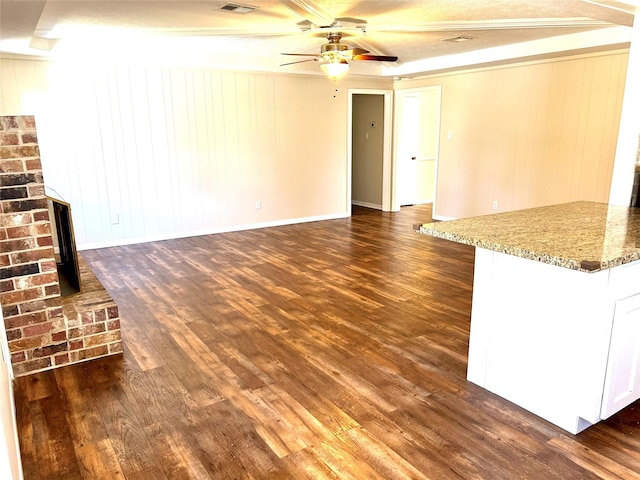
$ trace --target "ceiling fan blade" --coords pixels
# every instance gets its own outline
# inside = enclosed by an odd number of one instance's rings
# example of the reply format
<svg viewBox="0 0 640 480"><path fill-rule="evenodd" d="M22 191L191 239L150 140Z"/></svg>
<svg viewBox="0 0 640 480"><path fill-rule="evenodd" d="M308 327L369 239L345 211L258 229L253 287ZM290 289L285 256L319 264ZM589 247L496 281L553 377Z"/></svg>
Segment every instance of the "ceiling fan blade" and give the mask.
<svg viewBox="0 0 640 480"><path fill-rule="evenodd" d="M281 55L296 56L318 57L318 54L312 54L294 53L281 53Z"/></svg>
<svg viewBox="0 0 640 480"><path fill-rule="evenodd" d="M397 56L370 55L365 54L360 54L362 55L355 55L352 60L362 60L377 61L390 62L394 62L398 60Z"/></svg>
<svg viewBox="0 0 640 480"><path fill-rule="evenodd" d="M312 58L310 59L303 60L282 64L280 66L294 65L293 64L303 63L311 61L318 61L318 58Z"/></svg>
<svg viewBox="0 0 640 480"><path fill-rule="evenodd" d="M340 52L342 56L354 56L366 54L370 53L369 51L361 48L353 48L353 49Z"/></svg>

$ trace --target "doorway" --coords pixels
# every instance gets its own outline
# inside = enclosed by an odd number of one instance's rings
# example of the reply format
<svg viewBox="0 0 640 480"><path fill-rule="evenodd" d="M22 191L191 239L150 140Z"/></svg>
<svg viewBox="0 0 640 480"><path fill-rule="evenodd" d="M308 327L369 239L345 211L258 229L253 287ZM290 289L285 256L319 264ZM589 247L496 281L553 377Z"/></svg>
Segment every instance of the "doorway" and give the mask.
<svg viewBox="0 0 640 480"><path fill-rule="evenodd" d="M396 91L395 156L395 180L394 210L399 210L400 206L432 203L435 211L440 129L441 91L441 86L435 86Z"/></svg>
<svg viewBox="0 0 640 480"><path fill-rule="evenodd" d="M383 95L373 95L357 94L353 96L352 131L352 157L351 204L373 209L382 210L383 162L383 143L384 99Z"/></svg>
<svg viewBox="0 0 640 480"><path fill-rule="evenodd" d="M374 200L368 201L355 199L356 204L388 211L392 210L391 172L392 168L392 90L348 89L348 118L347 207L350 214L353 201L354 185L368 189ZM362 105L367 105L364 109L358 108L359 99ZM371 179L376 185L367 185L367 181ZM354 140L354 132L360 137ZM354 158L356 158L356 167L354 171ZM370 162L363 158L374 158ZM366 171L371 167L376 171ZM368 99L364 96L374 96ZM372 178L361 178L364 176ZM354 119L354 110L356 114Z"/></svg>

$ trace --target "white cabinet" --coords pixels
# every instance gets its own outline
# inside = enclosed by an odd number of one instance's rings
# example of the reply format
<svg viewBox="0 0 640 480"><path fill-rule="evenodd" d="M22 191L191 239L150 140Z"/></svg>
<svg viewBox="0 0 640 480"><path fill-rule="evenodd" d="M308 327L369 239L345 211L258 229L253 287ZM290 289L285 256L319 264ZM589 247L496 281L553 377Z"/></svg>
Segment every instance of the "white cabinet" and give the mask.
<svg viewBox="0 0 640 480"><path fill-rule="evenodd" d="M572 433L577 433L620 410L640 397L640 261L592 273L586 273L476 247L476 257L467 379Z"/></svg>
<svg viewBox="0 0 640 480"><path fill-rule="evenodd" d="M640 294L616 302L605 381L601 417L605 419L640 398Z"/></svg>

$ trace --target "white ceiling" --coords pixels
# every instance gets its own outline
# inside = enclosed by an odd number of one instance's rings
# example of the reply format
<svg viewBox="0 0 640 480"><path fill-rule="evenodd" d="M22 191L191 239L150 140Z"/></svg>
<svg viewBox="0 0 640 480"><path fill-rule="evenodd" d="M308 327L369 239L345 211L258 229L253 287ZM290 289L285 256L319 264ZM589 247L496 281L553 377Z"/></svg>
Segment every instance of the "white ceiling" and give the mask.
<svg viewBox="0 0 640 480"><path fill-rule="evenodd" d="M531 57L622 45L629 40L635 2L628 0L314 0L263 0L235 1L135 0L115 1L93 0L0 0L0 53L63 57L72 55L94 60L98 58L139 61L163 61L289 72L313 73L319 70L315 61L281 67L280 64L305 58L281 56L282 52L318 54L328 28L317 28L304 33L297 24L307 19L320 27L325 27L344 17L366 20L366 31L353 27L354 23L343 20L335 28L344 33L343 43L379 54L398 56L396 63L352 62L351 72L375 75L409 76L464 64L487 63L517 57ZM228 3L257 7L249 13L236 13L220 9ZM460 35L474 38L464 42L442 41Z"/></svg>

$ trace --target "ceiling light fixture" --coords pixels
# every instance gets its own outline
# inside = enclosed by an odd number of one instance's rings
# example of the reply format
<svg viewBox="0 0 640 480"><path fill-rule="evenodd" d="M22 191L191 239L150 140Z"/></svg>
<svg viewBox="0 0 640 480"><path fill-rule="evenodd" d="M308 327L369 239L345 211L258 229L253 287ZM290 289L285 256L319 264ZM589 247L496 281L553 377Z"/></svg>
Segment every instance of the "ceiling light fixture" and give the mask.
<svg viewBox="0 0 640 480"><path fill-rule="evenodd" d="M320 65L325 74L334 80L341 77L346 73L349 68L349 63L344 59L337 56L329 58Z"/></svg>

